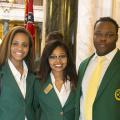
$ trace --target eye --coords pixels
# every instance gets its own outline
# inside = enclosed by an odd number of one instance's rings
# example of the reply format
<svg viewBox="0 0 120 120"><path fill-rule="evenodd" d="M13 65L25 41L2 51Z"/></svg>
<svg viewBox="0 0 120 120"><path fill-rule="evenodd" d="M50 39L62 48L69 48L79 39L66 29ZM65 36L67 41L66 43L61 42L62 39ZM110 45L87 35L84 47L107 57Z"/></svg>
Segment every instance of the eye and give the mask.
<svg viewBox="0 0 120 120"><path fill-rule="evenodd" d="M16 46L20 46L24 48L30 47L29 46L29 44L25 42L19 43L21 42L14 42L13 41L12 46L16 47L14 46L18 47Z"/></svg>
<svg viewBox="0 0 120 120"><path fill-rule="evenodd" d="M18 44L18 42L13 42L12 44L13 46L17 46Z"/></svg>
<svg viewBox="0 0 120 120"><path fill-rule="evenodd" d="M102 33L98 32L94 33L94 35L98 37L102 36Z"/></svg>
<svg viewBox="0 0 120 120"><path fill-rule="evenodd" d="M112 33L108 33L105 35L109 38L114 36L116 34Z"/></svg>
<svg viewBox="0 0 120 120"><path fill-rule="evenodd" d="M62 59L66 58L66 55L61 55L58 57Z"/></svg>
<svg viewBox="0 0 120 120"><path fill-rule="evenodd" d="M29 45L25 43L22 43L23 48L24 47L28 47Z"/></svg>
<svg viewBox="0 0 120 120"><path fill-rule="evenodd" d="M64 60L67 56L64 54L62 55L57 56L53 55L49 56L50 61L51 60L55 60L59 59L60 60Z"/></svg>
<svg viewBox="0 0 120 120"><path fill-rule="evenodd" d="M56 59L58 57L56 56L53 55L49 56L49 59Z"/></svg>

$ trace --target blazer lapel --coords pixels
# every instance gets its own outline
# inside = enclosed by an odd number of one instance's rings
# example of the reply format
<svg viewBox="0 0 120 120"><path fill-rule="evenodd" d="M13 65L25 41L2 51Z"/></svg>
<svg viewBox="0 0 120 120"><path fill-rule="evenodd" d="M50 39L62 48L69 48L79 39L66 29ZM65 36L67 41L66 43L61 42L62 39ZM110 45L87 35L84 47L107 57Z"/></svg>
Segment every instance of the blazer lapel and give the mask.
<svg viewBox="0 0 120 120"><path fill-rule="evenodd" d="M41 95L47 99L47 104L50 104L52 108L53 107L56 107L57 109L61 109L62 107L58 97L56 93L52 84L50 76L49 77L47 81L44 85L42 89L42 91L43 95ZM47 89L47 93L46 91Z"/></svg>
<svg viewBox="0 0 120 120"><path fill-rule="evenodd" d="M34 85L33 87L34 82L33 84L35 78L34 77L33 75L29 73L29 70L28 73L26 80L26 91L25 100L28 96L30 94L28 93L32 91L29 90L33 89Z"/></svg>
<svg viewBox="0 0 120 120"><path fill-rule="evenodd" d="M70 93L70 94L64 106L63 105L64 110L68 111L70 109L75 107L75 89L73 92L73 89Z"/></svg>
<svg viewBox="0 0 120 120"><path fill-rule="evenodd" d="M10 85L16 94L16 96L17 94L20 98L24 99L19 87L18 86L18 85L12 73L8 64L7 62L3 68L3 77L5 81L6 79L8 83L9 82ZM7 74L7 75L6 76L6 74ZM16 92L17 92L18 93L16 93Z"/></svg>
<svg viewBox="0 0 120 120"><path fill-rule="evenodd" d="M120 64L117 63L120 63L120 52L118 51L110 64L103 78L100 86L96 97L96 99L97 101L98 97L100 97L100 96L104 91L106 87L107 89L107 87L110 82L111 80L112 82L112 79L116 71L118 71L118 70L120 66L119 67Z"/></svg>
<svg viewBox="0 0 120 120"><path fill-rule="evenodd" d="M82 83L83 77L85 73L85 72L90 60L94 54L93 55L81 63L79 68L78 75L78 80L76 92L76 98L75 102L76 112L76 117L78 117L80 113L80 106L79 108L80 104L80 98L82 94L82 90L81 86L82 88Z"/></svg>
<svg viewBox="0 0 120 120"><path fill-rule="evenodd" d="M82 63L80 65L78 73L78 79L77 92L77 96L78 100L79 100L81 93L80 95L81 92L82 82L85 72L90 60L93 56L94 54L92 56L87 59Z"/></svg>
<svg viewBox="0 0 120 120"><path fill-rule="evenodd" d="M87 67L91 59L94 55L95 54L92 55L87 59L80 64L80 67L78 73L79 73L78 76L79 81L78 81L81 86L81 83L83 79L83 77L85 73Z"/></svg>

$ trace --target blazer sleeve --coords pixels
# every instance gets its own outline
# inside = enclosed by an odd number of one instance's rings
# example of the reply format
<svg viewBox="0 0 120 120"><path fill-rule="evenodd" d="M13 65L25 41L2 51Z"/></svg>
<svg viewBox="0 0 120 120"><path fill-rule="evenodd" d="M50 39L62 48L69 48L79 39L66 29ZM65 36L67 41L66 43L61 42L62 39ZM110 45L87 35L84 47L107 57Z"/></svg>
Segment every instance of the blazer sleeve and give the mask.
<svg viewBox="0 0 120 120"><path fill-rule="evenodd" d="M35 79L34 86L34 94L33 105L36 117L36 120L39 120L40 119L41 111L41 110L39 102L39 93L40 87L40 83L38 79Z"/></svg>

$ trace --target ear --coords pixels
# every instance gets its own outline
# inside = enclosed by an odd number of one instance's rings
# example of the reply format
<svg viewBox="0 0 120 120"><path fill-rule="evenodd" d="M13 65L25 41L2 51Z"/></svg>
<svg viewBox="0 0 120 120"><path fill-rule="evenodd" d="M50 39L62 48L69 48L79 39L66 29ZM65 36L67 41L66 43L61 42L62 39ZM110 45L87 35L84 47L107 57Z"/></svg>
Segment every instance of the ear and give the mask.
<svg viewBox="0 0 120 120"><path fill-rule="evenodd" d="M117 33L116 38L116 43L118 40L119 35Z"/></svg>

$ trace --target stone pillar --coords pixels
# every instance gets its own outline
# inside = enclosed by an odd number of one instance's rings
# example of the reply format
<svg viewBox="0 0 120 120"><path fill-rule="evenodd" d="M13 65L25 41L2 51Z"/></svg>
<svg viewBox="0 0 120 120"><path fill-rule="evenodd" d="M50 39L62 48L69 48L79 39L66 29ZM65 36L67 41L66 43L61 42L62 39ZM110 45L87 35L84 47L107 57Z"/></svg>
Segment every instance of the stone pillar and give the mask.
<svg viewBox="0 0 120 120"><path fill-rule="evenodd" d="M9 30L9 20L3 20L3 36L5 36Z"/></svg>

